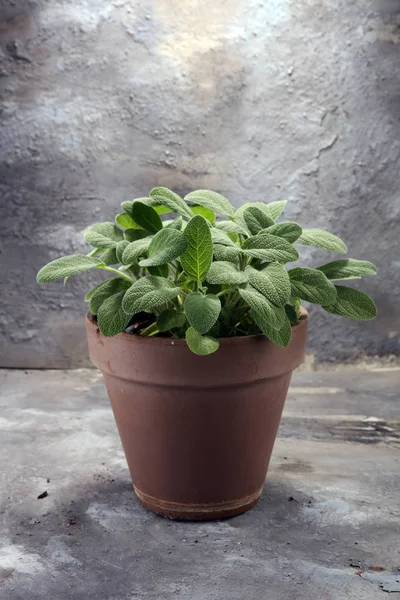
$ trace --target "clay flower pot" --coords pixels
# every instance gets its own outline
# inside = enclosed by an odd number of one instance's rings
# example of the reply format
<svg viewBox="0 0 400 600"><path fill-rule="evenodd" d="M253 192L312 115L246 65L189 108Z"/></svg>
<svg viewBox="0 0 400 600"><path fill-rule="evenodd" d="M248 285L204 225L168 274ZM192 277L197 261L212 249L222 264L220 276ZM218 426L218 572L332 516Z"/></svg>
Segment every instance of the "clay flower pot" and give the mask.
<svg viewBox="0 0 400 600"><path fill-rule="evenodd" d="M93 319L86 320L90 359L102 371L131 474L135 491L142 504L154 513L173 518L193 520L219 519L240 514L252 508L260 497L277 432L292 372L303 361L307 334L308 314L303 310L303 318L292 329L292 340L286 348L276 346L262 335L220 339L220 349L214 354L200 357L190 352L184 340L144 337L124 333L104 338Z"/></svg>

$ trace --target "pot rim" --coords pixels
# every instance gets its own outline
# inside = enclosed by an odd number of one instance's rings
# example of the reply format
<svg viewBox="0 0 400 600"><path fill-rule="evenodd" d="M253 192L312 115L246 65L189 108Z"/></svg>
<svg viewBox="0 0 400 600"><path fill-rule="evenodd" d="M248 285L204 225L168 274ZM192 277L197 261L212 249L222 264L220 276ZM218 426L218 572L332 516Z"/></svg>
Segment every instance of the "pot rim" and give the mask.
<svg viewBox="0 0 400 600"><path fill-rule="evenodd" d="M99 330L97 334L106 339L108 337L112 338L123 337L126 341L145 344L149 344L161 346L163 345L180 347L183 346L187 347L186 339L182 338L160 337L155 337L143 336L135 334L131 334L124 331L114 336L104 336ZM270 342L269 338L262 333L245 336L227 337L217 338L220 343L225 346L243 343L250 341L264 340ZM292 329L303 327L307 324L309 317L308 311L303 307L300 308L300 318L297 324L291 326ZM87 312L86 319L90 326L98 328L97 322L93 320L90 312Z"/></svg>

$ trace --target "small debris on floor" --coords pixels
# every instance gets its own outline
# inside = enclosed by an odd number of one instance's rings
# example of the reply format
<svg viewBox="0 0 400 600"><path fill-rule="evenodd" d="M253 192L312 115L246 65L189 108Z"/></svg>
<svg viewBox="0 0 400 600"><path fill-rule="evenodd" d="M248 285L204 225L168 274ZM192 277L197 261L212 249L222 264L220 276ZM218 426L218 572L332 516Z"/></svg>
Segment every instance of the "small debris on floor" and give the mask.
<svg viewBox="0 0 400 600"><path fill-rule="evenodd" d="M37 499L43 499L47 497L48 496L48 492L46 491L42 492L42 493L38 495Z"/></svg>

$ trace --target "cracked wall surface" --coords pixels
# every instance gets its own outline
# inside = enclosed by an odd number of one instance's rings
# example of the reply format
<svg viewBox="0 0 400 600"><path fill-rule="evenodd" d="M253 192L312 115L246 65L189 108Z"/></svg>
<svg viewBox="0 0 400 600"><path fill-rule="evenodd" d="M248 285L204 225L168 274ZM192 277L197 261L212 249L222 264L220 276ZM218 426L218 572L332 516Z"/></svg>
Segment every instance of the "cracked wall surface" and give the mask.
<svg viewBox="0 0 400 600"><path fill-rule="evenodd" d="M400 310L399 256L400 74L400 2L396 0L325 0L276 0L267 3L253 0L228 0L222 3L168 0L8 0L0 0L0 86L2 126L0 136L2 303L0 311L1 367L72 367L88 365L83 319L83 294L99 277L95 272L73 279L65 289L60 282L38 287L34 275L44 263L66 253L86 251L80 232L95 220L111 220L121 201L146 194L154 185L166 185L182 193L205 186L222 192L236 205L251 200L290 200L284 217L306 226L324 227L344 238L351 257L376 261L379 276L364 280L359 287L375 297L380 317L371 323L358 323L312 308L309 348L318 361L352 359L364 354L398 354L399 348ZM302 248L303 264L317 266L335 257L321 250Z"/></svg>

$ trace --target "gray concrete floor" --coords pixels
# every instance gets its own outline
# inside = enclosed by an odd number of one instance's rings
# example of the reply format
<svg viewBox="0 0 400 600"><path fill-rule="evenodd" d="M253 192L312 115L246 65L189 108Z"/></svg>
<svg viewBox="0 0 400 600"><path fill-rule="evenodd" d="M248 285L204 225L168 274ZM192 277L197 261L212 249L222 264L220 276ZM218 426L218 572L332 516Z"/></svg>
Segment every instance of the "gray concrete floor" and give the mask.
<svg viewBox="0 0 400 600"><path fill-rule="evenodd" d="M262 499L257 507L247 514L226 521L202 523L186 523L164 520L145 511L136 500L100 375L94 370L28 372L20 371L1 371L0 456L1 463L0 600L319 600L378 600L387 596L400 598L399 512L399 459L400 433L398 409L399 369L373 369L366 371L303 372L295 373ZM37 499L46 490L48 497Z"/></svg>

